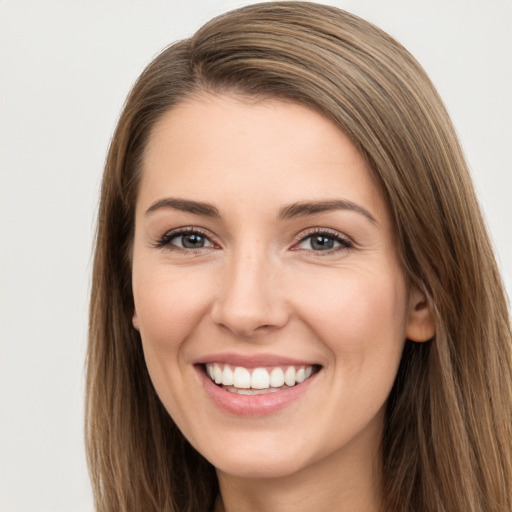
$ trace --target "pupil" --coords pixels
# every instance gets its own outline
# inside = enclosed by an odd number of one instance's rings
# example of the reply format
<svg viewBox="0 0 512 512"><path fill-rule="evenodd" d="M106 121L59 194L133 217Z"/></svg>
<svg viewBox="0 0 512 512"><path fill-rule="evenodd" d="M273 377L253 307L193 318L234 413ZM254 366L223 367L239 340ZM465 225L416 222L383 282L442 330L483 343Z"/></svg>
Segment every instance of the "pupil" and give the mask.
<svg viewBox="0 0 512 512"><path fill-rule="evenodd" d="M319 235L320 236L317 236L313 237L311 244L312 244L312 248L318 250L327 250L333 248L334 244L334 240L332 238Z"/></svg>
<svg viewBox="0 0 512 512"><path fill-rule="evenodd" d="M195 234L191 234L187 235L184 235L183 238L182 242L184 247L187 248L194 248L203 247L204 245L204 240L203 236Z"/></svg>

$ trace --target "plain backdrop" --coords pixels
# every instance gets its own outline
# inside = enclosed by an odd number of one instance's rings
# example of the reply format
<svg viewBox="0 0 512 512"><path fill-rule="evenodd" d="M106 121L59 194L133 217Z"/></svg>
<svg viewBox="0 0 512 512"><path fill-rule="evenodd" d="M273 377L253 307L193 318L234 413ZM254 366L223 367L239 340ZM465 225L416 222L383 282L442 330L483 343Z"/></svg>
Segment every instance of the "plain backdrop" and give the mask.
<svg viewBox="0 0 512 512"><path fill-rule="evenodd" d="M87 328L87 311L92 245L99 186L106 149L126 94L143 67L167 44L191 34L210 17L247 2L212 0L81 0L0 0L0 429L0 509L4 512L92 512L92 501L83 448L83 367ZM418 58L436 84L451 114L465 150L495 245L509 294L512 290L512 0L345 0L326 2L356 13L390 32Z"/></svg>

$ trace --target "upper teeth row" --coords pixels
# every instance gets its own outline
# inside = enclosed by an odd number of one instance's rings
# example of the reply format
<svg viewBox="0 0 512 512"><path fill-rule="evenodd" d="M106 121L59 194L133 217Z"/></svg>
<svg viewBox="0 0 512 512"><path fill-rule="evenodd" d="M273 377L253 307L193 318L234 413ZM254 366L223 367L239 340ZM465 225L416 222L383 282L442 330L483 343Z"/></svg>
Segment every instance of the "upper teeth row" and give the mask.
<svg viewBox="0 0 512 512"><path fill-rule="evenodd" d="M215 383L242 389L265 389L271 387L276 388L284 385L293 386L297 383L300 383L312 375L313 370L313 366L301 366L299 367L289 366L285 368L279 367L273 367L270 372L265 368L257 368L250 370L243 367L237 367L233 368L226 364L223 369L218 363L208 363L206 366L207 372L210 377Z"/></svg>

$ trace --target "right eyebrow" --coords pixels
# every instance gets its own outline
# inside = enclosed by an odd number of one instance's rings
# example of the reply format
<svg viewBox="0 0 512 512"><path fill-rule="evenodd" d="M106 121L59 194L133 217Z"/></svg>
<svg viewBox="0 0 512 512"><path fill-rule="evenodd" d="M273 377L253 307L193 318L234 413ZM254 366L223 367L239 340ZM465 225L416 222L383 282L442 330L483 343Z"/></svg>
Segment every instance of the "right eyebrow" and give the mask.
<svg viewBox="0 0 512 512"><path fill-rule="evenodd" d="M373 223L378 224L378 223L374 216L367 210L361 206L351 201L343 199L334 199L336 200L331 200L307 202L302 202L294 203L283 208L279 214L279 218L284 219L290 219L296 217L308 216L330 211L343 210L354 211L360 214Z"/></svg>
<svg viewBox="0 0 512 512"><path fill-rule="evenodd" d="M173 209L207 217L220 218L220 214L217 208L210 204L177 198L172 198L168 197L159 200L152 204L146 211L146 215L147 215L160 209Z"/></svg>

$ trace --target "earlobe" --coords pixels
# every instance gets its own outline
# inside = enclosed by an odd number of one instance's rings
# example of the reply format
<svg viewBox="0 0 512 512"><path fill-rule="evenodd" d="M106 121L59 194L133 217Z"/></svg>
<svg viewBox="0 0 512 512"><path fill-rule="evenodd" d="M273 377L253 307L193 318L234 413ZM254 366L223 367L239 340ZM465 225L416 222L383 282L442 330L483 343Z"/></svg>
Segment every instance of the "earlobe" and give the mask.
<svg viewBox="0 0 512 512"><path fill-rule="evenodd" d="M427 300L423 293L416 289L412 289L410 294L408 318L406 328L406 338L416 342L424 342L430 340L435 334L435 323L433 314Z"/></svg>
<svg viewBox="0 0 512 512"><path fill-rule="evenodd" d="M140 327L137 312L135 308L132 316L132 324L134 328L138 331L140 331Z"/></svg>

